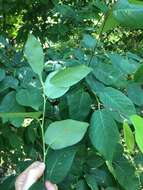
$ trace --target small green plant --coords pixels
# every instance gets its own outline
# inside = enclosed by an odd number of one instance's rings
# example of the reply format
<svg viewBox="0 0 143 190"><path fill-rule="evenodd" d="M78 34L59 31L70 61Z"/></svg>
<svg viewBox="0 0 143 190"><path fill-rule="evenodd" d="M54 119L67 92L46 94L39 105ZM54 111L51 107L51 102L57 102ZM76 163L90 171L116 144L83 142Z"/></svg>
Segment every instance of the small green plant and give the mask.
<svg viewBox="0 0 143 190"><path fill-rule="evenodd" d="M128 29L133 33L135 29L140 33L143 27L143 5L141 1L135 0L120 0L114 3L94 1L87 6L82 2L73 3L73 1L58 3L60 1L52 1L51 12L55 13L51 20L52 23L48 30L56 22L59 33L62 28L64 30L66 39L70 38L72 34L68 29L75 27L74 35L75 39L56 44L55 50L51 47L45 48L45 43L41 43L31 32L28 36L22 53L21 47L14 50L7 41L1 38L1 55L0 59L2 67L0 70L0 115L1 119L0 134L0 150L2 158L2 164L7 168L9 164L16 173L5 179L1 185L3 190L7 189L14 190L14 185L15 177L21 173L32 161L39 160L45 162L46 168L43 178L31 187L30 190L44 189L43 181L48 180L59 185L59 190L140 190L143 186L143 120L142 116L143 96L143 68L142 64L143 60L141 53L124 52L125 48L121 46L120 42L116 45L117 32L122 33ZM98 17L97 29L89 28L90 23L95 16L92 9L97 9L96 20ZM42 29L43 17L38 15L39 23L35 23ZM51 32L52 39L63 39L62 34L57 36ZM43 5L45 1L41 1L41 4L36 4L33 8ZM82 11L78 10L80 3L83 7ZM128 50L129 39L126 41ZM27 22L25 22L25 29L27 30ZM78 24L80 24L78 30L75 29ZM71 48L64 47L70 44ZM88 9L92 10L90 15ZM84 30L85 25L89 26ZM78 44L75 42L78 37ZM116 52L113 51L116 46ZM25 10L22 14L26 14ZM41 40L43 36L39 36ZM61 21L60 26L58 21ZM15 59L19 61L14 62Z"/></svg>

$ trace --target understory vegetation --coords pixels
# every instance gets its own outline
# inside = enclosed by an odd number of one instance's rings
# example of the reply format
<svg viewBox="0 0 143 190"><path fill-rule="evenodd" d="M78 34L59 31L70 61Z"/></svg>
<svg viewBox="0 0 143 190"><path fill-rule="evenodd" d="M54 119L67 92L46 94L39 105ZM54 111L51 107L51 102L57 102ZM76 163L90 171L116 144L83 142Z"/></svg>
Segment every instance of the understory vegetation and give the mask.
<svg viewBox="0 0 143 190"><path fill-rule="evenodd" d="M28 0L0 0L0 7L0 190L13 190L16 177L33 162L38 160L46 163L46 169L44 175L30 190L44 190L44 180L49 180L54 183L58 184L59 190L143 190L143 64L143 2L139 0Z"/></svg>

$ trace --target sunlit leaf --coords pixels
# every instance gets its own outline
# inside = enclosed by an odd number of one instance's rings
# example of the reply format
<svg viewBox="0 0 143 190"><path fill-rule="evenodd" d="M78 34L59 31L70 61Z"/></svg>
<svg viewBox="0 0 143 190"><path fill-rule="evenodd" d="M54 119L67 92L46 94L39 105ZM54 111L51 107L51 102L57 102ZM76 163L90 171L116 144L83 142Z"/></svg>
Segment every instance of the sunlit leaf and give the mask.
<svg viewBox="0 0 143 190"><path fill-rule="evenodd" d="M141 118L141 117L137 115L133 115L132 117L131 115L131 120L135 128L135 138L138 146L142 153L143 153L143 135L142 137L143 131L143 118Z"/></svg>
<svg viewBox="0 0 143 190"><path fill-rule="evenodd" d="M124 122L123 126L124 136L125 141L127 148L129 151L129 152L133 153L135 144L134 140L134 136L132 131L127 122Z"/></svg>
<svg viewBox="0 0 143 190"><path fill-rule="evenodd" d="M78 65L80 66L76 66L63 69L58 72L52 77L50 81L54 86L59 87L69 87L77 83L85 77L91 72L91 68L88 67L84 65Z"/></svg>
<svg viewBox="0 0 143 190"><path fill-rule="evenodd" d="M45 135L45 143L49 145L52 149L61 149L75 144L79 142L84 136L86 132L88 125L88 123L84 122L77 121L69 119L65 120L59 121L57 121L50 124L47 129Z"/></svg>
<svg viewBox="0 0 143 190"><path fill-rule="evenodd" d="M40 43L35 37L34 35L30 34L29 35L27 41L25 45L25 50L24 52L29 64L30 64L30 65L35 73L37 73L40 77L42 72L43 71L44 63L44 56L41 44Z"/></svg>
<svg viewBox="0 0 143 190"><path fill-rule="evenodd" d="M47 76L45 83L45 95L49 98L53 99L58 98L64 95L69 89L69 87L58 87L52 84L50 81L53 76L56 76L54 75L58 72L56 71L55 71L51 73Z"/></svg>

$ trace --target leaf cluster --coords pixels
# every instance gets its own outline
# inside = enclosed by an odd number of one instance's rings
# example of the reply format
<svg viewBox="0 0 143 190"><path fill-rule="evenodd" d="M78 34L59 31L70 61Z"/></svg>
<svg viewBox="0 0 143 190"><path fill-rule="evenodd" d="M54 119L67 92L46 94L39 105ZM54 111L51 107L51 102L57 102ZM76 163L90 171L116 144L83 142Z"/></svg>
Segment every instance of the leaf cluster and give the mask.
<svg viewBox="0 0 143 190"><path fill-rule="evenodd" d="M141 53L132 52L129 48L127 53L122 49L109 48L116 37L115 32L123 30L134 31L142 30L143 5L141 1L137 0L120 0L114 3L109 3L102 1L93 1L92 3L88 1L62 1L54 0L45 2L44 0L34 1L20 1L16 0L11 3L3 1L3 15L2 32L8 33L9 38L16 38L16 45L11 44L11 40L1 36L0 41L0 115L1 119L0 124L0 149L2 170L9 169L6 171L2 171L2 174L8 172L17 173L1 181L1 188L13 190L15 178L29 165L35 160L45 161L46 167L44 179L58 184L60 190L98 190L102 189L109 190L140 190L143 185L143 171L142 167L143 161L143 120L142 116L143 96L143 69L142 65L143 59ZM12 28L7 26L6 19L12 19L12 14L18 20L8 22L19 23L20 29L12 33ZM31 190L44 189L42 178L30 188ZM15 10L18 15L14 14ZM7 10L5 6L9 6Z"/></svg>

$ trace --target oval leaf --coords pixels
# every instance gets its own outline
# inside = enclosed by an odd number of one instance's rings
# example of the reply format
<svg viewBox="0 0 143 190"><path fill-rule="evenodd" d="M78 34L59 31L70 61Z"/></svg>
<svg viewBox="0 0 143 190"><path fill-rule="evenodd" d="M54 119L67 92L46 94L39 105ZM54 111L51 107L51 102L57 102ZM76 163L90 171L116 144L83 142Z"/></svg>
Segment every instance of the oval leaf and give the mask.
<svg viewBox="0 0 143 190"><path fill-rule="evenodd" d="M143 28L143 21L142 23L143 17L143 9L142 7L140 8L131 8L121 9L114 11L113 12L114 17L118 22L121 25L127 27L136 29Z"/></svg>
<svg viewBox="0 0 143 190"><path fill-rule="evenodd" d="M31 107L36 110L38 110L41 105L42 105L43 101L43 99L41 91L33 88L28 88L30 89L22 89L17 92L16 97L17 102L21 105Z"/></svg>
<svg viewBox="0 0 143 190"><path fill-rule="evenodd" d="M121 115L122 115L127 118L130 116L135 114L136 112L135 108L131 100L121 92L120 91L110 87L104 88L100 94L99 92L99 96L104 105L104 106L113 111L120 114Z"/></svg>
<svg viewBox="0 0 143 190"><path fill-rule="evenodd" d="M42 47L40 43L35 37L34 35L30 34L29 33L28 39L25 46L25 50L24 52L26 57L28 61L28 62L32 68L33 71L40 76L41 76L42 70L43 72L44 60L44 56Z"/></svg>
<svg viewBox="0 0 143 190"><path fill-rule="evenodd" d="M93 36L92 36L88 34L85 34L83 37L82 43L83 47L88 48L94 49L96 46L97 44L98 46L97 41Z"/></svg>
<svg viewBox="0 0 143 190"><path fill-rule="evenodd" d="M134 137L132 131L129 126L127 122L124 122L123 126L124 136L125 141L127 148L129 151L129 152L133 153L134 149L135 142L134 141Z"/></svg>
<svg viewBox="0 0 143 190"><path fill-rule="evenodd" d="M93 73L97 79L107 85L112 85L116 87L122 87L126 86L126 82L125 78L122 73L115 68L113 67L115 66L103 63L100 63L99 65L95 67Z"/></svg>
<svg viewBox="0 0 143 190"><path fill-rule="evenodd" d="M123 26L136 29L141 28L143 28L143 21L142 23L143 17L143 6L130 3L128 0L118 0L113 9L113 15L117 22L122 26Z"/></svg>
<svg viewBox="0 0 143 190"><path fill-rule="evenodd" d="M10 92L4 96L4 97L0 105L0 111L3 122L11 121L9 122L14 125L16 127L20 127L24 119L24 117L22 118L23 117L18 118L20 117L11 118L7 117L6 116L4 113L9 113L13 112L11 113L24 112L25 110L25 108L19 105L16 100L16 92L14 91L12 91ZM10 115L6 115L8 116Z"/></svg>
<svg viewBox="0 0 143 190"><path fill-rule="evenodd" d="M82 89L81 89L77 91L68 95L67 98L67 100L69 108L69 112L70 118L77 120L78 120L82 121L86 119L90 111L91 99L89 94Z"/></svg>
<svg viewBox="0 0 143 190"><path fill-rule="evenodd" d="M61 149L75 144L79 142L83 137L86 132L88 125L88 123L84 122L74 121L76 120L66 119L68 120L57 121L50 124L46 131L45 136L45 143L49 145L53 149Z"/></svg>
<svg viewBox="0 0 143 190"><path fill-rule="evenodd" d="M81 80L89 74L91 70L92 69L84 65L80 65L78 66L77 66L66 68L62 70L61 70L54 75L51 79L50 82L54 85L58 87L69 87L75 84Z"/></svg>
<svg viewBox="0 0 143 190"><path fill-rule="evenodd" d="M133 115L132 117L131 115L131 120L135 128L135 138L138 146L142 153L143 153L143 118L141 118L141 117L137 115Z"/></svg>
<svg viewBox="0 0 143 190"><path fill-rule="evenodd" d="M58 72L56 71L55 71L51 73L47 76L45 83L45 95L49 98L53 99L58 98L64 95L69 89L69 87L58 87L54 85L50 82L50 79Z"/></svg>
<svg viewBox="0 0 143 190"><path fill-rule="evenodd" d="M119 138L119 133L115 122L112 118L108 113L107 111L103 110L98 110L93 113L91 120L91 125L89 131L90 138L92 143L97 150L108 160L112 160L114 151L115 151Z"/></svg>
<svg viewBox="0 0 143 190"><path fill-rule="evenodd" d="M133 165L129 162L127 158L123 157L117 157L115 161L114 159L114 169L116 177L116 179L123 188L125 190L137 190L141 189L139 187L139 179L135 173L135 169Z"/></svg>
<svg viewBox="0 0 143 190"><path fill-rule="evenodd" d="M140 84L136 83L132 83L128 85L127 90L128 97L132 100L133 103L139 106L142 106L143 104L143 90Z"/></svg>
<svg viewBox="0 0 143 190"><path fill-rule="evenodd" d="M56 151L53 152L48 155L47 154L46 167L46 180L50 180L53 183L58 183L60 182L65 178L69 171L73 162L75 155L76 152L76 148L70 148L72 147Z"/></svg>

